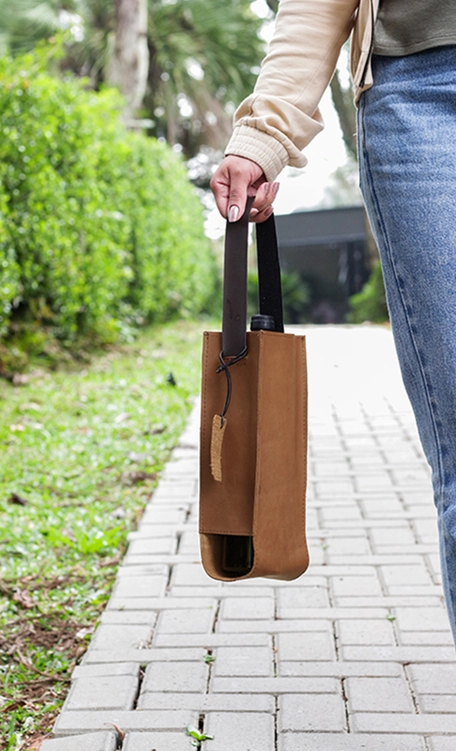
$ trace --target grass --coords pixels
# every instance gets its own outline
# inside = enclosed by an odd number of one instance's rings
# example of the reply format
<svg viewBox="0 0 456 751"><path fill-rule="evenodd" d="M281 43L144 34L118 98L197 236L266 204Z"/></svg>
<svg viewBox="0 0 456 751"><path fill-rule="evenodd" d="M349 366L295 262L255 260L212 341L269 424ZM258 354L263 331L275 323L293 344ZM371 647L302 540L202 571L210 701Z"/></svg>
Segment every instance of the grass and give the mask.
<svg viewBox="0 0 456 751"><path fill-rule="evenodd" d="M172 447L176 444L199 386L201 325L181 323L143 332L133 344L109 352L84 367L57 371L35 370L15 385L0 381L0 633L0 747L9 751L34 750L48 733L66 695L72 669L84 653L111 590L117 567L125 550L127 533L136 525Z"/></svg>

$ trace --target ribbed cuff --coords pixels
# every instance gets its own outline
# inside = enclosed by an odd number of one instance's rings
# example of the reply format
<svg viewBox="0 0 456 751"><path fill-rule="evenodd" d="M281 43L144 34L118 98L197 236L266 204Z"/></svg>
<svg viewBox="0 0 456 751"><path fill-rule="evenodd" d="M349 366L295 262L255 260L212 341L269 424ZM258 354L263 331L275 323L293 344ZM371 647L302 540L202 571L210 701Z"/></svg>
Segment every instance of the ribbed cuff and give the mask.
<svg viewBox="0 0 456 751"><path fill-rule="evenodd" d="M268 182L273 182L277 176L288 163L289 156L287 151L281 143L273 136L259 129L246 125L241 124L235 127L234 131L225 151L225 155L235 155L250 159L261 167L265 175Z"/></svg>

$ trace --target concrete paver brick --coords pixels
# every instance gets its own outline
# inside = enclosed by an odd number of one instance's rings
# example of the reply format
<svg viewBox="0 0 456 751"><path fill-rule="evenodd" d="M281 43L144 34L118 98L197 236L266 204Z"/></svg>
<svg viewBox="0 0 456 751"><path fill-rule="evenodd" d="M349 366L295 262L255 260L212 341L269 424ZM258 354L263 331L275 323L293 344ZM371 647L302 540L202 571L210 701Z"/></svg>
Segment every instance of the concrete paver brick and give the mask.
<svg viewBox="0 0 456 751"><path fill-rule="evenodd" d="M413 524L418 540L424 543L431 543L436 544L438 541L438 532L437 525L435 521L431 522L427 519L415 519ZM431 506L432 501L430 501Z"/></svg>
<svg viewBox="0 0 456 751"><path fill-rule="evenodd" d="M195 530L187 531L182 534L180 538L178 550L179 554L186 554L194 556L197 559L199 555L199 541L196 529Z"/></svg>
<svg viewBox="0 0 456 751"><path fill-rule="evenodd" d="M415 714L411 713L407 714L371 713L366 712L364 713L353 713L352 718L353 728L354 732L385 733L389 732L419 734L427 735L447 733L456 734L456 714L449 715L441 714Z"/></svg>
<svg viewBox="0 0 456 751"><path fill-rule="evenodd" d="M289 661L304 661L335 660L335 653L334 640L332 635L328 630L321 633L299 633L279 634L277 642L278 646L278 659Z"/></svg>
<svg viewBox="0 0 456 751"><path fill-rule="evenodd" d="M324 527L331 522L343 520L361 520L362 518L361 513L359 508L352 502L345 506L339 505L329 506L325 504L321 511L322 525ZM333 487L333 495L339 493L339 483L335 479ZM350 501L353 490L352 487L350 487Z"/></svg>
<svg viewBox="0 0 456 751"><path fill-rule="evenodd" d="M411 736L358 734L336 733L282 733L279 737L279 751L426 751L424 739L416 735Z"/></svg>
<svg viewBox="0 0 456 751"><path fill-rule="evenodd" d="M242 694L188 693L170 693L146 692L139 697L138 704L138 709L167 709L171 706L177 706L181 709L192 710L201 714L209 711L236 712L268 712L272 714L275 712L275 700L273 696L264 694L251 695L246 702L246 696Z"/></svg>
<svg viewBox="0 0 456 751"><path fill-rule="evenodd" d="M429 553L427 556L427 561L429 565L433 578L434 584L441 586L442 582L441 572L440 567L440 559L439 555L437 551L437 542L433 546L433 554Z"/></svg>
<svg viewBox="0 0 456 751"><path fill-rule="evenodd" d="M166 592L166 581L163 580L159 589L155 595L150 597L132 598L119 597L113 593L107 605L107 611L117 611L126 612L130 610L133 611L147 611L149 614L154 613L154 605L157 597L161 597Z"/></svg>
<svg viewBox="0 0 456 751"><path fill-rule="evenodd" d="M388 609L396 608L404 606L409 607L413 607L418 612L418 608L441 607L441 597L425 596L407 597L403 595L395 597L386 595L384 596L370 597L366 596L352 597L341 597L337 598L337 605L342 608L349 609L355 609L360 607L370 608L368 607L382 606Z"/></svg>
<svg viewBox="0 0 456 751"><path fill-rule="evenodd" d="M358 499L358 503L363 511L364 518L368 519L391 519L391 517L395 517L401 519L404 514L404 508L402 502L398 497L394 496L390 498L382 498L380 504L378 497L374 496L361 495Z"/></svg>
<svg viewBox="0 0 456 751"><path fill-rule="evenodd" d="M345 682L345 686L350 712L357 712L369 711L377 712L413 712L414 708L411 693L406 682L405 678L372 678L350 677Z"/></svg>
<svg viewBox="0 0 456 751"><path fill-rule="evenodd" d="M169 648L157 648L155 644L151 649L128 649L116 651L100 651L89 649L84 658L84 665L90 665L115 664L116 660L121 663L132 661L139 665L146 665L153 662L160 662L168 660L174 662L182 661L187 662L192 661L196 662L200 660L204 647L188 648L181 648L177 647Z"/></svg>
<svg viewBox="0 0 456 751"><path fill-rule="evenodd" d="M176 552L177 544L177 536L171 535L173 536L161 538L133 539L129 544L127 554L127 558L131 559L136 556L141 555L145 555L172 554Z"/></svg>
<svg viewBox="0 0 456 751"><path fill-rule="evenodd" d="M403 585L431 585L432 583L429 573L424 563L418 566L401 566L385 565L380 567L381 574L387 587Z"/></svg>
<svg viewBox="0 0 456 751"><path fill-rule="evenodd" d="M195 474L195 465L197 465L197 458L183 459L177 459L172 458L165 467L163 471L163 475L164 479L172 478L193 477Z"/></svg>
<svg viewBox="0 0 456 751"><path fill-rule="evenodd" d="M152 637L152 629L147 625L115 625L101 624L97 629L91 644L92 648L99 651L106 651L116 652L120 649L124 649L133 648L140 649L149 645Z"/></svg>
<svg viewBox="0 0 456 751"><path fill-rule="evenodd" d="M128 552L124 561L124 566L127 568L134 565L135 566L148 563L153 564L159 562L165 563L169 568L177 564L193 563L199 559L199 556L177 553L169 554L164 553L160 554L153 553L143 554L139 554L132 556Z"/></svg>
<svg viewBox="0 0 456 751"><path fill-rule="evenodd" d="M162 575L158 577L134 576L122 576L115 585L114 594L117 597L126 599L148 597L156 596L157 591L161 592L164 578Z"/></svg>
<svg viewBox="0 0 456 751"><path fill-rule="evenodd" d="M333 476L342 477L350 472L350 464L346 461L341 460L337 461L327 461L325 464L313 461L309 463L313 478ZM326 426L322 426L323 434L326 432ZM312 438L315 438L315 428L314 426Z"/></svg>
<svg viewBox="0 0 456 751"><path fill-rule="evenodd" d="M174 566L172 581L172 586L183 586L198 587L214 582L204 571L199 563L192 564L182 564Z"/></svg>
<svg viewBox="0 0 456 751"><path fill-rule="evenodd" d="M227 597L222 604L220 614L220 619L234 620L238 619L253 620L271 619L274 617L275 605L274 597L257 597L253 599L246 600L245 598Z"/></svg>
<svg viewBox="0 0 456 751"><path fill-rule="evenodd" d="M337 628L340 643L345 646L352 645L389 645L393 646L395 643L395 637L392 623L385 619L379 620L361 621L353 618L353 620L338 621Z"/></svg>
<svg viewBox="0 0 456 751"><path fill-rule="evenodd" d="M339 683L332 677L277 677L273 678L259 677L250 678L242 677L215 677L211 681L211 689L214 693L252 694L269 694L273 695L288 694L331 694L338 691Z"/></svg>
<svg viewBox="0 0 456 751"><path fill-rule="evenodd" d="M389 662L394 661L404 664L415 663L446 663L454 661L454 648L442 647L430 647L426 646L416 647L349 647L342 647L342 655L344 660L364 661L380 661L385 660Z"/></svg>
<svg viewBox="0 0 456 751"><path fill-rule="evenodd" d="M405 545L415 545L416 542L415 537L409 524L398 521L396 526L389 526L382 528L376 528L372 527L370 531L370 538L374 547L374 551L381 552L382 548L390 548L394 546L400 549Z"/></svg>
<svg viewBox="0 0 456 751"><path fill-rule="evenodd" d="M128 541L145 537L156 538L168 538L174 535L184 527L170 524L158 524L153 522L147 523L141 520L140 524L137 530L133 531L128 534Z"/></svg>
<svg viewBox="0 0 456 751"><path fill-rule="evenodd" d="M437 694L421 695L418 698L418 703L420 708L423 713L438 713L455 714L455 698L454 693L450 695Z"/></svg>
<svg viewBox="0 0 456 751"><path fill-rule="evenodd" d="M303 675L322 676L333 676L337 678L346 678L351 676L362 677L402 677L402 667L396 663L380 662L348 662L344 661L332 662L287 662L281 661L279 665L279 676L294 676L298 677Z"/></svg>
<svg viewBox="0 0 456 751"><path fill-rule="evenodd" d="M213 671L215 676L227 676L231 677L238 676L272 676L273 672L272 649L269 647L220 647L216 650L215 661L213 665Z"/></svg>
<svg viewBox="0 0 456 751"><path fill-rule="evenodd" d="M448 617L441 603L435 607L418 607L410 608L398 606L395 611L400 628L406 631L448 631Z"/></svg>
<svg viewBox="0 0 456 751"><path fill-rule="evenodd" d="M152 629L156 623L157 617L157 612L150 610L131 610L105 610L100 619L101 624L112 625L147 625Z"/></svg>
<svg viewBox="0 0 456 751"><path fill-rule="evenodd" d="M165 610L196 609L200 609L217 608L217 599L210 597L203 596L183 597L175 597L165 596L152 599L148 598L151 606L151 610L157 612Z"/></svg>
<svg viewBox="0 0 456 751"><path fill-rule="evenodd" d="M187 692L191 693L204 692L206 686L208 673L208 667L203 661L201 656L201 662L156 662L149 664L146 670L142 686L141 693L152 692L162 692L183 693Z"/></svg>
<svg viewBox="0 0 456 751"><path fill-rule="evenodd" d="M454 751L456 740L456 735L452 734L451 736L435 736L429 739L429 747L430 751Z"/></svg>
<svg viewBox="0 0 456 751"><path fill-rule="evenodd" d="M279 698L279 732L300 731L325 732L325 731L342 732L345 728L346 724L344 703L342 697L339 693L325 696L315 694L285 695Z"/></svg>
<svg viewBox="0 0 456 751"><path fill-rule="evenodd" d="M331 500L337 497L344 499L350 498L354 491L353 481L347 477L347 479L341 478L340 481L335 478L331 479L321 480L314 482L314 491L317 498L322 499L327 498ZM327 509L328 513L324 517L327 522L342 518L347 519L356 519L360 518L358 509L351 508L341 515L333 514Z"/></svg>
<svg viewBox="0 0 456 751"><path fill-rule="evenodd" d="M228 633L174 634L176 633L164 634L158 633L154 640L154 647L199 647L202 649L207 649L222 646L260 646L269 645L270 639L266 634L249 632L247 633Z"/></svg>
<svg viewBox="0 0 456 751"><path fill-rule="evenodd" d="M209 607L196 609L166 610L161 613L158 621L157 628L160 635L167 634L196 634L207 633L211 631L216 613L216 609L210 604Z"/></svg>
<svg viewBox="0 0 456 751"><path fill-rule="evenodd" d="M90 733L69 737L44 740L40 747L40 751L115 751L117 744L115 732L104 732Z"/></svg>
<svg viewBox="0 0 456 751"><path fill-rule="evenodd" d="M324 618L317 620L311 619L305 621L301 612L301 619L295 619L291 618L274 620L263 620L253 621L249 620L235 621L219 621L217 625L217 633L257 633L274 634L295 632L298 633L325 631L329 628L327 622ZM316 611L321 613L323 611Z"/></svg>
<svg viewBox="0 0 456 751"><path fill-rule="evenodd" d="M421 632L417 631L403 631L400 627L399 631L400 643L403 645L418 645L434 646L438 645L449 646L453 646L453 640L451 632L449 628L445 631L438 631L434 632L428 631Z"/></svg>
<svg viewBox="0 0 456 751"><path fill-rule="evenodd" d="M365 600L361 598L356 598L356 609L347 607L311 608L300 608L287 610L287 620L278 619L274 621L257 621L253 624L247 621L227 621L221 622L219 631L239 633L254 630L258 633L265 629L271 633L276 633L293 631L297 632L315 630L324 630L328 628L328 621L343 620L347 619L352 620L355 614L358 619L370 621L386 618L390 611L391 606L387 600L383 607L374 607L369 598L365 606ZM376 603L383 598L370 598Z"/></svg>
<svg viewBox="0 0 456 751"><path fill-rule="evenodd" d="M122 747L122 751L191 751L190 738L183 732L158 732L154 733L142 732L133 732L127 733ZM82 751L82 749L77 750Z"/></svg>
<svg viewBox="0 0 456 751"><path fill-rule="evenodd" d="M152 499L152 503L147 506L141 519L141 523L150 524L168 524L174 526L184 523L187 515L188 504L183 503L178 507L170 507L167 500L162 503L158 503L157 498L157 490ZM176 484L176 490L178 494L181 492Z"/></svg>
<svg viewBox="0 0 456 751"><path fill-rule="evenodd" d="M210 751L227 751L230 747L239 751L263 751L274 747L274 720L272 716L264 713L240 713L235 716L231 713L225 712L209 712L206 717L204 728L206 732L214 736L210 743Z"/></svg>
<svg viewBox="0 0 456 751"><path fill-rule="evenodd" d="M160 576L168 578L169 574L169 567L160 563L151 563L149 562L142 565L136 565L132 564L127 566L123 564L119 567L117 574L118 579L128 578L133 576L137 576L142 578L147 577L155 577Z"/></svg>
<svg viewBox="0 0 456 751"><path fill-rule="evenodd" d="M88 676L77 678L71 688L65 703L65 710L98 709L128 710L132 708L138 690L138 676L125 675L119 676Z"/></svg>
<svg viewBox="0 0 456 751"><path fill-rule="evenodd" d="M335 604L339 604L340 598L351 596L359 597L366 596L382 596L382 591L381 586L377 576L346 576L332 577L331 582L331 587L334 594L334 598Z"/></svg>
<svg viewBox="0 0 456 751"><path fill-rule="evenodd" d="M329 557L334 556L352 555L354 556L369 555L371 552L369 541L366 537L358 537L336 538L328 535L325 540L326 551Z"/></svg>
<svg viewBox="0 0 456 751"><path fill-rule="evenodd" d="M313 586L305 586L297 588L285 588L278 591L277 604L277 614L279 618L283 619L296 617L295 613L301 613L301 617L305 617L305 613L308 608L329 607L329 593L327 580L322 577L321 582Z"/></svg>
<svg viewBox="0 0 456 751"><path fill-rule="evenodd" d="M438 603L441 599L441 588L437 586L431 582L425 586L404 585L396 586L387 585L386 588L389 596L396 598L402 598L407 599L411 597L428 597L430 606L434 602Z"/></svg>
<svg viewBox="0 0 456 751"><path fill-rule="evenodd" d="M221 583L216 583L215 581L208 578L204 587L204 595L216 599L222 599L233 596L233 594L237 597L253 598L257 596L266 596L273 595L273 590L271 586L267 587L259 586L253 589L246 587L234 587L234 583L228 587ZM171 584L169 594L176 599L194 597L197 591L194 586L188 585L177 585ZM201 595L201 583L197 594Z"/></svg>
<svg viewBox="0 0 456 751"><path fill-rule="evenodd" d="M72 674L72 680L80 678L89 678L103 676L127 676L129 675L138 678L139 674L139 665L134 662L117 662L119 663L98 664L94 665L82 664L75 667Z"/></svg>
<svg viewBox="0 0 456 751"><path fill-rule="evenodd" d="M161 477L157 487L153 492L151 505L156 506L167 502L169 498L176 496L179 498L192 497L196 495L196 476L188 480L180 479L166 479Z"/></svg>
<svg viewBox="0 0 456 751"><path fill-rule="evenodd" d="M135 731L150 731L157 730L164 731L181 730L189 724L198 724L198 714L189 710L174 709L164 710L121 711L117 710L99 710L65 711L60 714L54 726L54 735L58 737L77 734L82 732L97 731L101 728L114 724L124 732Z"/></svg>
<svg viewBox="0 0 456 751"><path fill-rule="evenodd" d="M453 660L450 664L413 664L408 666L407 670L414 687L418 694L454 694L456 683L456 664Z"/></svg>

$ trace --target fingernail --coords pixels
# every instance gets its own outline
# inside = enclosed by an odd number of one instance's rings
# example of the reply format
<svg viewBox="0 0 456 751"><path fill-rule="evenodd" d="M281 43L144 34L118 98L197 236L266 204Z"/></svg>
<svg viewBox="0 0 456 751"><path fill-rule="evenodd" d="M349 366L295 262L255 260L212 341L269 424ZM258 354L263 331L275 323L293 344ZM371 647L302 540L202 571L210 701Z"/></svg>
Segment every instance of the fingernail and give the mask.
<svg viewBox="0 0 456 751"><path fill-rule="evenodd" d="M250 213L250 218L253 218L258 215L259 211L258 209L254 208L253 208Z"/></svg>
<svg viewBox="0 0 456 751"><path fill-rule="evenodd" d="M266 218L269 218L273 212L273 208L274 207L270 206L266 208L263 213Z"/></svg>
<svg viewBox="0 0 456 751"><path fill-rule="evenodd" d="M239 214L239 208L236 206L231 206L228 213L228 221L231 222L235 222L238 220Z"/></svg>

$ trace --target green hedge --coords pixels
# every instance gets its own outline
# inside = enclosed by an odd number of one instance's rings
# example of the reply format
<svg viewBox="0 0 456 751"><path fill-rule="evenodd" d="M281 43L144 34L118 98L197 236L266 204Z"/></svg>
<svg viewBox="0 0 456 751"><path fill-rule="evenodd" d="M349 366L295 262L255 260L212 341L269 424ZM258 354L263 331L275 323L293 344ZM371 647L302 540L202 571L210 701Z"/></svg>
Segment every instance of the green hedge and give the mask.
<svg viewBox="0 0 456 751"><path fill-rule="evenodd" d="M218 274L209 241L204 236L201 204L187 178L182 161L167 145L126 130L119 119L121 100L113 89L96 93L86 88L86 82L72 78L62 80L47 74L38 54L20 58L0 60L0 335L6 338L16 324L49 326L56 337L69 344L82 335L104 341L114 340L125 321L163 321L174 315L195 315L209 306Z"/></svg>
<svg viewBox="0 0 456 751"><path fill-rule="evenodd" d="M381 323L389 321L382 270L379 262L377 262L373 269L369 278L359 293L350 297L350 311L348 317L348 322L353 323L362 323L367 321L375 323Z"/></svg>

